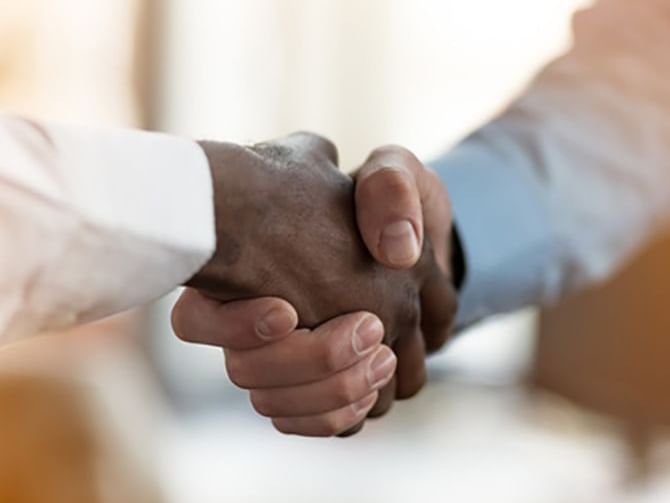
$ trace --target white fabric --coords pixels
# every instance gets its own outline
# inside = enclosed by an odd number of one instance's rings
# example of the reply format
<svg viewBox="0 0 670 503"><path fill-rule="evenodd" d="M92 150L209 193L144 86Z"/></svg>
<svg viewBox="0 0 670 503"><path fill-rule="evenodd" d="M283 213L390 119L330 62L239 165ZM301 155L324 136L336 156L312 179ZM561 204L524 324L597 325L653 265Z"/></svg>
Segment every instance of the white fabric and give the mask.
<svg viewBox="0 0 670 503"><path fill-rule="evenodd" d="M216 245L211 175L204 152L195 142L162 134L121 130L100 130L38 123L22 118L0 115L0 341L94 320L158 298L190 278L211 256Z"/></svg>

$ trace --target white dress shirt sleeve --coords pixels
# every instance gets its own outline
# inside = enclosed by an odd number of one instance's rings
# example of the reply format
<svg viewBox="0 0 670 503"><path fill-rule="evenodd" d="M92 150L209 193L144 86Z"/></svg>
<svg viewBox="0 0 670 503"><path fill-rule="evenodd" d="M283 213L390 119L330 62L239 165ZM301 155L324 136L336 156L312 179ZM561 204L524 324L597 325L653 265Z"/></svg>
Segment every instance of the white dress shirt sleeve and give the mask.
<svg viewBox="0 0 670 503"><path fill-rule="evenodd" d="M213 253L216 244L211 176L205 154L195 142L162 134L125 130L100 130L34 122L27 119L0 115L0 341L98 319L158 298L192 277Z"/></svg>
<svg viewBox="0 0 670 503"><path fill-rule="evenodd" d="M546 68L522 96L509 109L433 164L453 197L455 219L459 229L468 266L462 295L459 322L463 325L492 314L510 311L529 305L550 303L573 290L601 281L618 268L670 220L670 37L670 3L665 0L601 0L595 7L577 14L574 25L575 39L573 50Z"/></svg>

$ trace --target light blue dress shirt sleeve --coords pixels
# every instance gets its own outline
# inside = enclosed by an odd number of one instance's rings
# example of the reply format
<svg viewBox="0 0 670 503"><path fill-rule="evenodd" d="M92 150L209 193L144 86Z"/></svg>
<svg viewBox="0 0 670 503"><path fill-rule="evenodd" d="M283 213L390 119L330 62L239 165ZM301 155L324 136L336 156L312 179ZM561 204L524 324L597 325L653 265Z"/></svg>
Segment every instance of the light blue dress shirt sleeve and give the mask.
<svg viewBox="0 0 670 503"><path fill-rule="evenodd" d="M593 8L578 15L575 22L575 45L568 54L547 67L526 91L505 113L460 143L455 149L431 163L451 195L455 220L462 241L467 267L461 298L459 326L489 315L511 311L525 306L551 303L572 291L599 282L618 268L670 220L670 59L665 48L670 47L670 15L668 2L653 0L604 0Z"/></svg>
<svg viewBox="0 0 670 503"><path fill-rule="evenodd" d="M467 270L461 294L458 325L465 325L489 315L513 310L539 299L550 297L556 279L548 276L558 257L553 242L548 211L542 200L542 191L533 190L532 183L514 165L519 159L508 158L501 152L487 146L474 135L432 165L448 188L451 197L455 220L463 249Z"/></svg>

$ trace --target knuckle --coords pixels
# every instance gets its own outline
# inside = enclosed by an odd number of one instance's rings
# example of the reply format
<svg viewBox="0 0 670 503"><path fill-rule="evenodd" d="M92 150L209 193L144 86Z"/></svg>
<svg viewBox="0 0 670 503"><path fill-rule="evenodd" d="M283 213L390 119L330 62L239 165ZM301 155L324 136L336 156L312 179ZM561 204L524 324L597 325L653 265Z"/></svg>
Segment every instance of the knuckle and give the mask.
<svg viewBox="0 0 670 503"><path fill-rule="evenodd" d="M418 158L414 153L409 150L405 148L401 148L398 152L398 154L401 158L404 164L408 169L414 173L422 172L426 170L425 166Z"/></svg>
<svg viewBox="0 0 670 503"><path fill-rule="evenodd" d="M334 145L329 139L322 135L312 131L304 130L300 130L293 134L296 136L302 137L315 144L319 144L323 146L330 145Z"/></svg>
<svg viewBox="0 0 670 503"><path fill-rule="evenodd" d="M341 357L338 348L332 344L323 344L321 347L320 353L318 360L319 371L324 375L331 375L339 371L341 366Z"/></svg>
<svg viewBox="0 0 670 503"><path fill-rule="evenodd" d="M392 169L382 169L380 178L383 182L382 185L385 190L390 192L389 197L398 197L405 196L411 193L413 186L411 180L405 172Z"/></svg>
<svg viewBox="0 0 670 503"><path fill-rule="evenodd" d="M273 419L272 423L274 428L279 432L286 435L290 435L296 433L290 422L285 420Z"/></svg>
<svg viewBox="0 0 670 503"><path fill-rule="evenodd" d="M413 397L417 395L423 388L426 382L425 374L413 376L412 380L404 386L399 387L397 394L397 400L405 400Z"/></svg>
<svg viewBox="0 0 670 503"><path fill-rule="evenodd" d="M437 332L433 335L425 338L425 349L427 354L431 354L436 352L442 348L449 338L451 334L451 327L447 327L442 330Z"/></svg>
<svg viewBox="0 0 670 503"><path fill-rule="evenodd" d="M385 415L390 411L393 406L394 396L395 398L395 393L393 394L388 393L387 389L391 389L388 385L382 392L386 394L384 397L381 393L379 398L373 407L368 413L368 418L377 418L381 417Z"/></svg>
<svg viewBox="0 0 670 503"><path fill-rule="evenodd" d="M250 387L250 383L247 374L244 362L233 353L228 353L225 360L226 368L228 376L232 383L239 387L244 389Z"/></svg>
<svg viewBox="0 0 670 503"><path fill-rule="evenodd" d="M323 154L327 156L329 159L333 159L337 162L338 156L338 151L337 147L334 142L329 139L319 135L316 136L320 144L320 148Z"/></svg>
<svg viewBox="0 0 670 503"><path fill-rule="evenodd" d="M392 156L400 156L404 157L408 155L412 155L410 151L406 148L400 145L396 144L387 144L378 147L373 150L370 157L372 158Z"/></svg>
<svg viewBox="0 0 670 503"><path fill-rule="evenodd" d="M262 416L267 417L272 417L278 415L270 396L266 393L259 391L252 391L250 394L250 400L253 407L256 412Z"/></svg>
<svg viewBox="0 0 670 503"><path fill-rule="evenodd" d="M183 310L178 303L173 309L171 315L171 324L174 334L181 340L185 342L193 342L191 336L190 338L191 331L185 328L185 323Z"/></svg>
<svg viewBox="0 0 670 503"><path fill-rule="evenodd" d="M384 403L375 406L368 414L368 417L373 419L382 417L390 411L392 407L392 403Z"/></svg>
<svg viewBox="0 0 670 503"><path fill-rule="evenodd" d="M340 407L356 402L360 397L358 391L359 387L349 375L345 378L343 378L333 392L333 397L337 403L336 405Z"/></svg>
<svg viewBox="0 0 670 503"><path fill-rule="evenodd" d="M358 205L357 210L361 209L362 204L364 209L366 204L368 204L376 199L377 195L381 191L374 182L374 177L361 179L356 183L355 194Z"/></svg>
<svg viewBox="0 0 670 503"><path fill-rule="evenodd" d="M195 306L188 306L186 297L182 295L173 308L170 320L173 331L179 339L185 342L196 342L195 332L191 322L191 317L188 315Z"/></svg>
<svg viewBox="0 0 670 503"><path fill-rule="evenodd" d="M361 432L364 427L365 423L363 420L355 425L345 430L338 433L338 437L343 438L350 437L356 435Z"/></svg>
<svg viewBox="0 0 670 503"><path fill-rule="evenodd" d="M392 201L395 205L400 204L406 204L410 202L414 191L414 186L410 177L406 172L389 167L381 167L375 174L361 184L361 196L371 198L382 193L387 201Z"/></svg>
<svg viewBox="0 0 670 503"><path fill-rule="evenodd" d="M388 158L393 159L400 163L401 167L408 169L411 171L423 169L423 164L411 150L403 146L395 144L387 144L375 149L371 155L371 158Z"/></svg>
<svg viewBox="0 0 670 503"><path fill-rule="evenodd" d="M313 151L331 160L337 161L338 155L338 151L337 147L333 141L326 137L317 133L306 131L298 131L291 136L303 137L313 148Z"/></svg>
<svg viewBox="0 0 670 503"><path fill-rule="evenodd" d="M328 416L323 420L321 428L321 434L324 436L334 436L347 429L351 426L347 421L350 415L343 411Z"/></svg>

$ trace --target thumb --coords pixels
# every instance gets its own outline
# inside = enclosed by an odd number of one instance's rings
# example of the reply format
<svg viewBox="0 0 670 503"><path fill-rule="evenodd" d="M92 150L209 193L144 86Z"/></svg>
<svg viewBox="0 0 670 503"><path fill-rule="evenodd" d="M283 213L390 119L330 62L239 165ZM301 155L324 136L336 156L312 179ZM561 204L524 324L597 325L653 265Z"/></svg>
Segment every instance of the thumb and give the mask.
<svg viewBox="0 0 670 503"><path fill-rule="evenodd" d="M184 341L215 346L235 350L248 350L274 343L288 336L297 327L298 319L295 309L287 302L278 298L261 298L224 303L210 298L193 289L185 289L172 311L172 324L175 334Z"/></svg>
<svg viewBox="0 0 670 503"><path fill-rule="evenodd" d="M374 150L357 173L355 194L357 223L366 246L377 261L389 267L403 269L412 267L420 257L423 241L423 220L421 199L415 173L423 167L419 160L409 151L400 147L388 146Z"/></svg>

